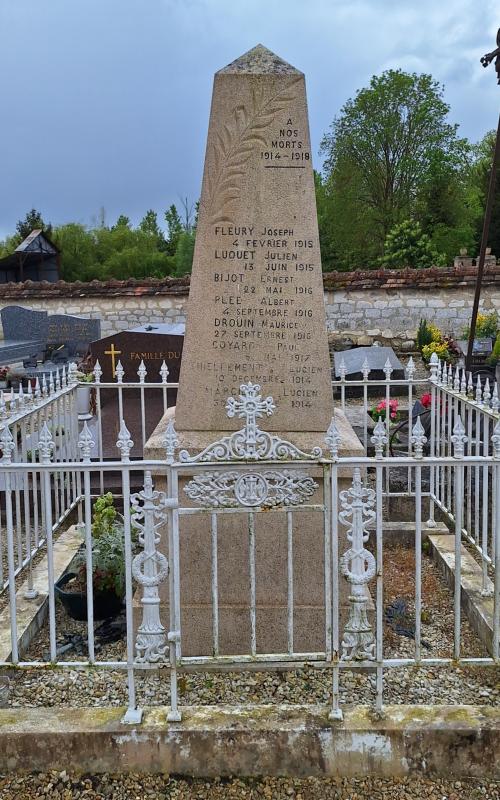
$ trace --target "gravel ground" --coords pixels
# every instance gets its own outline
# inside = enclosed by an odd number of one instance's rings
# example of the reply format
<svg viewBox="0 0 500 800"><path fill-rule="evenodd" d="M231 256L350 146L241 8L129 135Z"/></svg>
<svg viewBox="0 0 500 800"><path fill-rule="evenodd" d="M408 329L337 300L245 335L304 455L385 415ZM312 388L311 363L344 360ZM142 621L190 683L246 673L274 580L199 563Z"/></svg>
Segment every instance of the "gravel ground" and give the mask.
<svg viewBox="0 0 500 800"><path fill-rule="evenodd" d="M128 774L76 775L57 772L53 773L0 776L0 800L35 800L40 797L55 800L81 800L93 798L100 800L142 800L147 797L156 800L197 798L201 800L241 800L278 800L290 798L297 800L417 800L426 798L430 800L498 800L500 796L500 783L474 779L464 779L457 781L424 779L419 777L399 780L372 778L342 780L317 778L294 780L285 778L192 780L158 775Z"/></svg>
<svg viewBox="0 0 500 800"><path fill-rule="evenodd" d="M224 703L329 703L331 696L331 678L328 670L306 667L298 670L255 672L205 672L180 674L179 689L181 703L189 705ZM487 704L500 704L500 668L469 667L457 669L449 667L386 669L384 678L385 690L384 698L386 703ZM83 671L74 669L45 671L33 669L15 673L11 681L9 703L13 707L57 706L72 707L107 705L122 705L126 703L126 677L123 671L93 670ZM451 655L453 643L453 615L451 595L434 563L424 553L422 586L424 619L421 636L431 648L423 654L446 658ZM384 606L398 597L408 598L408 623L411 627L414 559L411 548L386 548L384 560L385 586ZM145 706L168 705L170 698L168 670L156 672L136 672L138 703ZM372 703L374 694L374 675L346 669L341 671L341 699L344 704ZM412 657L414 648L414 640L397 635L387 624L384 631L386 657ZM473 633L467 621L462 620L462 651L468 656L485 655L482 645ZM85 633L86 624L69 620L62 607L57 607L58 642L62 640L62 633ZM46 625L33 642L29 652L29 659L42 659L48 650L48 630ZM124 642L104 645L98 656L100 660L120 660L124 658ZM67 660L81 660L81 655L68 653Z"/></svg>

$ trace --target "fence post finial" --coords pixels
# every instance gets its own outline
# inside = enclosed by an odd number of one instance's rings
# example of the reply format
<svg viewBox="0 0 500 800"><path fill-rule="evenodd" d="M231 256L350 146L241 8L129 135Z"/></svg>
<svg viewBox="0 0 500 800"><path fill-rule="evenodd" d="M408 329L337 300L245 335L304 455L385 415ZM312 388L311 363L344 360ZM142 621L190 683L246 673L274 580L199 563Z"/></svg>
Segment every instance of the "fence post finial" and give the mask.
<svg viewBox="0 0 500 800"><path fill-rule="evenodd" d="M470 371L468 375L467 388L467 395L469 399L473 399L474 393L474 388L472 374Z"/></svg>
<svg viewBox="0 0 500 800"><path fill-rule="evenodd" d="M440 366L439 358L434 351L431 355L429 363L430 367L430 381L433 383L437 383L438 379L438 370Z"/></svg>
<svg viewBox="0 0 500 800"><path fill-rule="evenodd" d="M137 376L138 374L140 384L144 384L146 376L147 376L147 369L143 359L141 361L139 367L137 371Z"/></svg>
<svg viewBox="0 0 500 800"><path fill-rule="evenodd" d="M465 434L465 429L461 418L459 415L456 419L451 438L454 448L453 457L457 459L463 458L465 453L465 445L469 439Z"/></svg>
<svg viewBox="0 0 500 800"><path fill-rule="evenodd" d="M2 464L12 464L12 453L15 448L14 440L12 434L8 425L4 424L1 430L0 435L0 444L2 452Z"/></svg>
<svg viewBox="0 0 500 800"><path fill-rule="evenodd" d="M476 388L475 399L477 403L481 405L482 403L482 391L481 378L479 374L477 377Z"/></svg>
<svg viewBox="0 0 500 800"><path fill-rule="evenodd" d="M490 382L488 377L486 377L486 378L483 391L483 402L486 407L489 407L491 397Z"/></svg>
<svg viewBox="0 0 500 800"><path fill-rule="evenodd" d="M77 370L77 366L75 362L71 362L68 367L68 377L69 385L74 385L78 383Z"/></svg>
<svg viewBox="0 0 500 800"><path fill-rule="evenodd" d="M466 374L465 369L463 369L461 374L460 391L461 394L466 395L467 391L467 387Z"/></svg>
<svg viewBox="0 0 500 800"><path fill-rule="evenodd" d="M173 464L175 459L175 452L179 445L177 435L175 430L173 417L168 422L165 432L163 443L166 455L166 460L168 464Z"/></svg>
<svg viewBox="0 0 500 800"><path fill-rule="evenodd" d="M339 449L341 442L341 438L340 434L336 425L334 416L333 415L325 437L325 442L330 451L331 458L333 461L337 461L339 456Z"/></svg>
<svg viewBox="0 0 500 800"><path fill-rule="evenodd" d="M491 407L494 412L498 414L500 403L498 393L498 386L496 381L494 381L491 402Z"/></svg>
<svg viewBox="0 0 500 800"><path fill-rule="evenodd" d="M161 380L162 384L167 384L168 381L169 371L168 367L165 361L163 361L159 373L160 371Z"/></svg>
<svg viewBox="0 0 500 800"><path fill-rule="evenodd" d="M50 463L53 450L55 446L51 432L46 422L44 422L39 438L37 449L40 454L40 461L42 464L46 464Z"/></svg>
<svg viewBox="0 0 500 800"><path fill-rule="evenodd" d="M116 381L118 384L122 384L123 382L124 373L125 371L122 365L120 359L117 363L115 370L115 375Z"/></svg>
<svg viewBox="0 0 500 800"><path fill-rule="evenodd" d="M417 459L421 459L423 456L423 448L427 441L427 437L425 435L425 431L421 421L420 416L418 416L415 424L412 430L411 441L414 446L414 454Z"/></svg>
<svg viewBox="0 0 500 800"><path fill-rule="evenodd" d="M85 420L78 442L78 446L81 451L82 461L86 462L90 462L91 456L91 452L95 444L90 430Z"/></svg>
<svg viewBox="0 0 500 800"><path fill-rule="evenodd" d="M96 359L96 360L93 371L94 378L94 382L98 385L101 381L102 373L103 372L98 359Z"/></svg>
<svg viewBox="0 0 500 800"><path fill-rule="evenodd" d="M493 447L493 458L496 460L500 460L500 420L498 420L494 428L493 433L491 439Z"/></svg>
<svg viewBox="0 0 500 800"><path fill-rule="evenodd" d="M373 435L371 438L371 441L374 446L375 450L375 457L379 460L383 458L383 453L384 447L388 442L388 437L385 424L380 417L374 428Z"/></svg>
<svg viewBox="0 0 500 800"><path fill-rule="evenodd" d="M412 357L411 355L406 365L405 372L406 378L408 381L412 381L414 376L415 370L415 365Z"/></svg>
<svg viewBox="0 0 500 800"><path fill-rule="evenodd" d="M123 419L122 418L118 439L116 445L121 453L121 457L122 461L127 462L130 460L130 452L134 445L134 443L128 430Z"/></svg>

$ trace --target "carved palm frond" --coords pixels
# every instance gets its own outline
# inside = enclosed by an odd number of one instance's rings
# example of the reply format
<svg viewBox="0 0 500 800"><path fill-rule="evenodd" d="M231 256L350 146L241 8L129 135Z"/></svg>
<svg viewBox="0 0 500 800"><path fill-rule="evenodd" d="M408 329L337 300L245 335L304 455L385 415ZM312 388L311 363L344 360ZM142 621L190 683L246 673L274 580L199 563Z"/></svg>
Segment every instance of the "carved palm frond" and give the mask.
<svg viewBox="0 0 500 800"><path fill-rule="evenodd" d="M246 165L253 153L255 144L267 145L267 141L263 133L275 119L277 114L286 109L288 105L296 99L293 89L303 76L298 76L279 92L266 100L262 88L253 88L252 93L250 110L241 104L235 107L230 116L230 122L223 125L220 131L216 132L213 153L207 175L208 205L210 209L210 220L212 224L231 221L231 213L233 202L240 197L241 187L241 179L246 171Z"/></svg>

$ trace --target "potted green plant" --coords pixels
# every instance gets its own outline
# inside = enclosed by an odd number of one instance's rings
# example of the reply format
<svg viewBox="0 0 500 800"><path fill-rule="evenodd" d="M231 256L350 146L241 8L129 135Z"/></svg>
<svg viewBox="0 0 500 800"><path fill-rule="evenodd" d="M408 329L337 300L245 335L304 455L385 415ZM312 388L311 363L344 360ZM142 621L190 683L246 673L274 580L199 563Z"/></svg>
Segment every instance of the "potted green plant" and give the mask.
<svg viewBox="0 0 500 800"><path fill-rule="evenodd" d="M121 611L125 592L125 554L124 523L123 515L115 509L113 496L110 492L97 499L93 506L92 527L92 578L94 609L94 619L99 620L115 616ZM73 562L72 569L58 580L55 585L56 592L67 612L74 620L87 620L87 569L85 551L77 555Z"/></svg>

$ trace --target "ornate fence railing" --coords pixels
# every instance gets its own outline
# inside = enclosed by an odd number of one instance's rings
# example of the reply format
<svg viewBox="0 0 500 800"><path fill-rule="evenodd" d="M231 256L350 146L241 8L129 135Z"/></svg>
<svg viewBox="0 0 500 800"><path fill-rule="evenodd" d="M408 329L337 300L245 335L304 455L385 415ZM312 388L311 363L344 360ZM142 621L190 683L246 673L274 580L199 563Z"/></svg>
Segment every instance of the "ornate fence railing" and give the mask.
<svg viewBox="0 0 500 800"><path fill-rule="evenodd" d="M133 416L136 421L133 432L136 442L134 457L141 458L146 439L167 410L178 384L168 381L168 368L164 362L159 370L159 382L146 382L147 372L143 362L138 366L138 382L124 382L122 364L117 362L115 382L101 383L102 370L96 361L91 382L79 380L76 364L72 363L22 382L17 390L0 391L0 426L8 426L14 445L11 455L13 463L30 463L31 470L13 474L11 489L14 497L12 511L15 534L14 577L26 569L28 599L34 597L32 565L34 557L46 544L44 516L45 510L41 498L41 474L39 468L39 436L46 425L54 442L53 462L61 465L61 470L51 473L51 487L53 510L52 526L54 534L75 509L81 524L84 496L79 470L69 471L64 465L79 459L78 441L83 422L88 420L93 438L92 460L98 462L115 457L114 444L118 435L121 418ZM0 592L8 586L5 504L0 494ZM91 484L91 496L105 492L104 470L98 469ZM111 449L106 447L107 436L102 433L107 425L111 436L116 432ZM4 477L0 475L0 493L5 490ZM107 474L112 485L116 477L108 469ZM156 404L150 403L153 396Z"/></svg>
<svg viewBox="0 0 500 800"><path fill-rule="evenodd" d="M449 451L424 455L428 437L418 419L411 431L412 455L387 456L387 428L380 419L371 436L373 457L339 458L340 437L333 420L325 438L326 448L308 453L258 427L258 418L273 411L272 398L261 399L258 386L242 385L240 399L228 399L228 413L243 418L244 427L192 455L179 449L173 422L167 424L163 459L131 461L133 442L123 421L117 443L121 459L92 461L94 440L86 422L78 439L79 459L54 463L55 439L46 421L39 434L37 470L39 475L48 561L49 661L60 669L95 668L125 670L128 680L128 709L124 721L139 723L141 716L135 685L142 670L166 670L170 675L170 721L182 718L178 692L179 672L192 671L309 666L331 673L330 717L342 717L341 687L345 671L374 670L373 705L380 712L384 701L384 672L408 666L473 665L484 668L499 663L500 569L494 573L493 639L490 654L470 653L464 633L461 600L461 543L467 512L465 499L469 471L487 469L497 497L500 492L500 424L490 430L491 448L469 453L466 427L457 407L451 406ZM119 474L122 503L125 580L126 643L122 657L99 659L94 640L94 596L92 578L91 475L96 471ZM52 485L59 473L78 475L82 486L83 555L86 565L86 656L73 660L59 653L53 561L53 532L56 513ZM422 475L428 472L435 477L431 503L440 504L439 483L445 474L454 486L445 512L453 515L455 540L455 585L453 593L453 641L448 656L428 654L422 633ZM413 585L414 626L408 650L402 656L388 646L384 634L384 559L385 489L388 473L395 468L411 471L415 530ZM208 544L199 562L200 580L207 580L210 649L185 655L185 581L183 577L183 525L196 518ZM221 530L228 516L244 530L245 546L240 554L247 592L242 612L245 622L237 649L224 646L220 575L223 564L219 549ZM15 441L7 424L1 432L3 495L5 510L11 620L11 661L1 666L18 670L38 668L47 663L21 652L18 643L15 585L15 481L33 470L30 463L13 461ZM302 646L296 635L297 614L296 553L305 514L317 515L322 556L307 576L311 590L321 588L319 643L314 649ZM283 577L283 614L276 618L276 648L261 646L261 571L270 572L259 553L271 514L281 519L286 543L273 549L274 568ZM448 395L433 373L434 396ZM499 539L500 509L496 506L494 536ZM494 550L496 563L500 560L498 541ZM131 485L140 481L142 488L133 492Z"/></svg>
<svg viewBox="0 0 500 800"><path fill-rule="evenodd" d="M472 374L440 362L434 355L430 364L431 373L432 413L430 440L430 454L439 458L449 457L453 449L453 427L457 418L462 421L464 441L464 453L469 459L483 457L483 463L470 461L464 468L464 490L462 502L461 527L463 538L471 545L481 561L483 577L483 594L491 593L488 587L488 571L495 568L497 528L496 510L498 497L493 464L488 460L494 455L500 404L497 384L479 376L474 382ZM430 524L434 519L436 507L442 511L451 524L455 524L455 497L456 487L450 467L440 464L433 467L430 474Z"/></svg>

